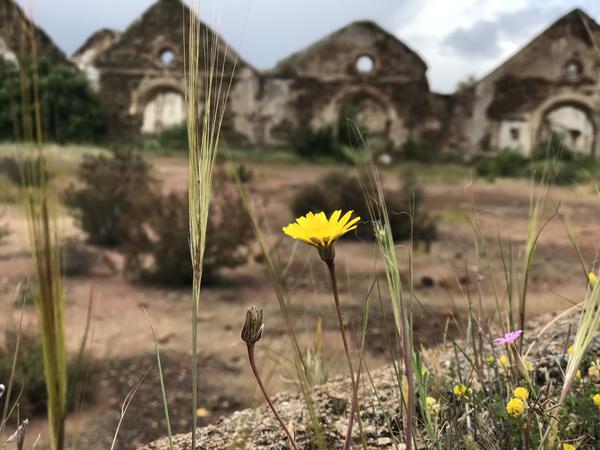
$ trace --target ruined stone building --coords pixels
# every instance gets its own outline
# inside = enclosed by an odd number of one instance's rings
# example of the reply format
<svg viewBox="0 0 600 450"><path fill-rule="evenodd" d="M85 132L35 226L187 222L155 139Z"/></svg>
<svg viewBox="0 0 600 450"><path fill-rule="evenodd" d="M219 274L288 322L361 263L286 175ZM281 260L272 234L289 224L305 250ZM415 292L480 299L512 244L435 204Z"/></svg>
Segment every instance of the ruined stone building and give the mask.
<svg viewBox="0 0 600 450"><path fill-rule="evenodd" d="M219 38L220 60L225 62L224 78L233 80L222 134L229 143L261 147L286 145L301 127L334 127L346 117L352 118L373 137L381 138L396 150L409 140L442 148L470 152L487 152L505 148L519 149L527 154L554 134L560 134L568 146L580 152L600 156L600 25L581 10L577 9L565 15L485 77L448 95L431 92L427 78L427 66L417 53L375 23L367 21L354 22L281 61L272 69L259 71L243 60ZM185 121L184 83L184 28L190 12L180 0L158 0L124 31L103 29L93 34L72 57L73 62L85 73L104 104L108 118L108 128L114 136L127 139L155 133ZM22 24L33 26L12 0L0 0L0 50L9 60L19 46L15 39ZM65 57L40 29L39 34L40 50L59 61Z"/></svg>
<svg viewBox="0 0 600 450"><path fill-rule="evenodd" d="M600 25L581 10L576 9L558 20L508 60L476 83L474 88L471 114L463 118L464 135L469 149L485 151L504 148L515 148L529 154L536 145L547 140L552 133L559 133L570 148L583 153L600 156Z"/></svg>
<svg viewBox="0 0 600 450"><path fill-rule="evenodd" d="M39 58L45 58L55 63L71 64L68 58L53 42L45 32L33 23L19 6L12 0L0 0L0 57L17 65L21 55L30 55L32 51L32 43L34 43L36 53Z"/></svg>

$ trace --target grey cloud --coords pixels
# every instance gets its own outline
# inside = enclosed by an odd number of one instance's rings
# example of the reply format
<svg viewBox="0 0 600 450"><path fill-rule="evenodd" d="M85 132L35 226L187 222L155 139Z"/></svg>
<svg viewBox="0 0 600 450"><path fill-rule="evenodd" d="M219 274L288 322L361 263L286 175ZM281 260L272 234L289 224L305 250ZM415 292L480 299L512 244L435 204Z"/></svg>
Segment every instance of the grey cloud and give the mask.
<svg viewBox="0 0 600 450"><path fill-rule="evenodd" d="M499 42L504 39L514 42L523 43L542 30L566 11L564 6L555 5L549 6L531 5L518 11L499 15L493 20L480 20L468 28L460 28L454 31L445 38L442 45L462 57L484 59L495 59L503 53Z"/></svg>

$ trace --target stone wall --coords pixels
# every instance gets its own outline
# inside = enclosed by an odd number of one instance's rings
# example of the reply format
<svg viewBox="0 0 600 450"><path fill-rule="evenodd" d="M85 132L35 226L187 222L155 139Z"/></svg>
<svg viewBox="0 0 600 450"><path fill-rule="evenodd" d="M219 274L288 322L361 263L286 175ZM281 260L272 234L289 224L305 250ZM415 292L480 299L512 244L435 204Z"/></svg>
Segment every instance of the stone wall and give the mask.
<svg viewBox="0 0 600 450"><path fill-rule="evenodd" d="M48 58L51 62L71 65L70 61L60 49L56 46L45 32L39 28L31 21L20 7L12 0L0 0L0 56L6 60L17 63L20 55L31 55L32 51L32 42L35 42L36 51L39 58Z"/></svg>
<svg viewBox="0 0 600 450"><path fill-rule="evenodd" d="M564 135L565 142L576 150L589 154L600 155L600 26L582 11L576 9L558 20L507 61L478 82L475 87L471 120L466 129L472 151L490 151L502 148L517 148L528 154L553 131ZM565 105L576 111L565 114Z"/></svg>
<svg viewBox="0 0 600 450"><path fill-rule="evenodd" d="M369 21L354 22L281 61L270 71L257 71L231 50L227 49L225 77L229 79L237 61L222 133L228 143L263 147L286 145L301 127L334 127L349 116L372 137L378 137L397 150L408 140L470 153L494 151L504 148L516 148L527 154L553 134L561 134L569 146L582 153L600 155L600 26L582 11L577 9L562 17L502 65L472 85L459 87L451 96L431 92L427 79L427 66L417 54L391 34ZM116 136L134 138L144 133L153 133L183 120L183 11L187 18L191 12L178 0L159 0L121 34L105 29L92 36L76 54L75 59L97 88L108 110L110 129ZM219 39L222 51L227 45Z"/></svg>

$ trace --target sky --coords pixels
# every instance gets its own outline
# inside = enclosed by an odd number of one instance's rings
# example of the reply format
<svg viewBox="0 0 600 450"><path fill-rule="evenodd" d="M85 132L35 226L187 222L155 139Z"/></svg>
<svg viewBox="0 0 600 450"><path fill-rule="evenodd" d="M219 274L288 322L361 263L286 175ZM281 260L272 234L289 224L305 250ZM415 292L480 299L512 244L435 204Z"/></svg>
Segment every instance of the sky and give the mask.
<svg viewBox="0 0 600 450"><path fill-rule="evenodd" d="M215 28L244 59L259 69L271 68L280 60L353 21L367 19L374 20L418 53L428 65L428 77L432 90L443 93L452 93L458 83L472 76L481 77L501 63L560 16L578 6L600 22L600 0L314 0L208 0L200 2L200 16ZM154 0L16 0L67 54L71 54L95 31L101 28L124 29L152 4Z"/></svg>

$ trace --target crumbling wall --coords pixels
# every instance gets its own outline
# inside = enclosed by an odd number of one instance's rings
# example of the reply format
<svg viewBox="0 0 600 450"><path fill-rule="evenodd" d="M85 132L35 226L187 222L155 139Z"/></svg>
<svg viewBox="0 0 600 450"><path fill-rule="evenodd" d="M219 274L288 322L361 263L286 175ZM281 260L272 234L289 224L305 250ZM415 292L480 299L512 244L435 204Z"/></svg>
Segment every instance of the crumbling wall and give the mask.
<svg viewBox="0 0 600 450"><path fill-rule="evenodd" d="M345 111L352 109L359 126L364 127L369 135L384 138L396 149L409 139L419 139L432 128L441 127L433 103L433 98L426 79L426 65L418 55L393 36L372 22L364 21L353 23L280 62L273 71L265 74L262 95L262 121L265 125L264 141L268 146L286 143L299 127L309 126L314 127L335 126Z"/></svg>
<svg viewBox="0 0 600 450"><path fill-rule="evenodd" d="M52 62L70 65L70 61L61 50L57 47L46 33L35 25L27 16L14 0L0 0L0 56L8 60L16 63L20 55L31 55L31 41L35 41L36 49L38 58L46 58Z"/></svg>
<svg viewBox="0 0 600 450"><path fill-rule="evenodd" d="M183 123L185 119L184 84L184 58L185 50L183 40L192 12L178 0L159 0L120 35L102 39L98 38L80 51L80 61L91 52L98 52L88 66L98 74L98 91L108 113L109 128L112 134L122 138L135 138L144 133L156 133L168 127ZM251 127L248 123L254 95L252 86L255 75L253 69L235 54L224 41L217 39L219 52L217 57L227 85L233 74L230 100L223 126L223 136L231 141L244 143L253 140ZM207 25L201 24L200 36L210 35L211 31L205 29ZM207 79L208 74L202 69L201 78ZM98 48L102 45L107 45L103 51Z"/></svg>
<svg viewBox="0 0 600 450"><path fill-rule="evenodd" d="M600 111L600 26L582 11L577 8L558 20L510 59L476 84L473 103L473 113L466 129L470 149L474 151L490 151L506 147L516 148L528 155L547 135L544 131L547 114L559 104L568 103L581 110L592 121L593 137L584 151L589 154L600 155L600 123L597 118Z"/></svg>

